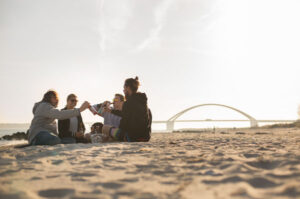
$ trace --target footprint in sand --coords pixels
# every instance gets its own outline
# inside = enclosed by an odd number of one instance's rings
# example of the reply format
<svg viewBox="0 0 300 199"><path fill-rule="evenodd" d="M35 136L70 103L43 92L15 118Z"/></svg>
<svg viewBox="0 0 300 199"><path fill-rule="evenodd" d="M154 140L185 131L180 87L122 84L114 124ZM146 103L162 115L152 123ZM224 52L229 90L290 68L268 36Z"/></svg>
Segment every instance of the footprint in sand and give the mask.
<svg viewBox="0 0 300 199"><path fill-rule="evenodd" d="M114 150L119 151L121 149L118 147L108 147L107 150L112 151L110 150Z"/></svg>
<svg viewBox="0 0 300 199"><path fill-rule="evenodd" d="M240 182L245 181L244 179L238 176L233 176L231 177L225 178L221 180L203 180L202 182L206 184L213 184L228 183L236 183Z"/></svg>
<svg viewBox="0 0 300 199"><path fill-rule="evenodd" d="M247 158L250 158L259 157L259 154L248 153L244 153L246 154L242 154Z"/></svg>
<svg viewBox="0 0 300 199"><path fill-rule="evenodd" d="M149 199L157 198L158 197L152 194L153 193L144 192L143 193L139 193L134 195L134 198L138 198Z"/></svg>
<svg viewBox="0 0 300 199"><path fill-rule="evenodd" d="M230 134L227 132L222 131L222 132L219 133L221 134Z"/></svg>
<svg viewBox="0 0 300 199"><path fill-rule="evenodd" d="M171 181L161 181L160 184L170 185L174 185L178 183L177 182Z"/></svg>
<svg viewBox="0 0 300 199"><path fill-rule="evenodd" d="M58 165L64 162L62 161L64 160L52 160L51 164L52 162L52 165Z"/></svg>
<svg viewBox="0 0 300 199"><path fill-rule="evenodd" d="M0 173L0 176L5 176L9 175L13 173L19 172L21 169L17 169L15 170L8 170Z"/></svg>
<svg viewBox="0 0 300 199"><path fill-rule="evenodd" d="M22 168L22 170L35 170L35 168L33 167L26 167Z"/></svg>
<svg viewBox="0 0 300 199"><path fill-rule="evenodd" d="M118 198L120 196L129 196L127 197L134 195L134 193L132 192L120 191L122 192L118 192L114 195L117 196L112 198Z"/></svg>
<svg viewBox="0 0 300 199"><path fill-rule="evenodd" d="M250 162L246 162L246 164L248 164L250 166L257 168L270 170L276 168L280 165L280 161L254 161Z"/></svg>
<svg viewBox="0 0 300 199"><path fill-rule="evenodd" d="M213 170L209 170L207 171L202 175L213 176L221 176L224 174L214 172Z"/></svg>
<svg viewBox="0 0 300 199"><path fill-rule="evenodd" d="M101 190L97 189L94 190L90 193L93 194L101 194L103 192Z"/></svg>
<svg viewBox="0 0 300 199"><path fill-rule="evenodd" d="M96 185L100 185L105 188L110 189L118 189L123 187L124 185L125 184L110 182L106 183L104 183L98 184Z"/></svg>
<svg viewBox="0 0 300 199"><path fill-rule="evenodd" d="M252 187L257 188L269 188L278 186L281 184L277 184L265 178L257 177L255 178L250 179L247 181Z"/></svg>
<svg viewBox="0 0 300 199"><path fill-rule="evenodd" d="M66 159L69 161L76 160L78 159L75 157L71 157Z"/></svg>
<svg viewBox="0 0 300 199"><path fill-rule="evenodd" d="M38 195L42 197L51 198L61 198L67 196L72 195L76 192L75 191L74 189L49 189L45 190L42 190L38 192Z"/></svg>
<svg viewBox="0 0 300 199"><path fill-rule="evenodd" d="M121 155L133 154L137 154L136 153L135 151L123 151L122 153L121 151Z"/></svg>
<svg viewBox="0 0 300 199"><path fill-rule="evenodd" d="M254 134L259 135L265 135L270 134L272 133L264 132L257 132Z"/></svg>
<svg viewBox="0 0 300 199"><path fill-rule="evenodd" d="M116 159L107 158L103 158L102 161L105 162L111 162L115 160Z"/></svg>
<svg viewBox="0 0 300 199"><path fill-rule="evenodd" d="M164 176L168 176L170 174L176 174L177 173L174 169L170 168L165 168L165 170L157 170L153 171L152 175L153 173L153 175Z"/></svg>
<svg viewBox="0 0 300 199"><path fill-rule="evenodd" d="M0 159L0 166L4 166L11 165L13 161L12 159L8 159L2 158L4 159Z"/></svg>
<svg viewBox="0 0 300 199"><path fill-rule="evenodd" d="M236 197L244 197L251 198L245 189L241 188L240 188L236 190L230 194L231 196Z"/></svg>
<svg viewBox="0 0 300 199"><path fill-rule="evenodd" d="M87 181L86 179L82 178L72 178L72 181L84 182Z"/></svg>
<svg viewBox="0 0 300 199"><path fill-rule="evenodd" d="M51 176L46 176L46 178L55 178L60 176L58 175L49 175Z"/></svg>
<svg viewBox="0 0 300 199"><path fill-rule="evenodd" d="M87 164L91 162L88 160L83 160L85 161L81 161L80 164Z"/></svg>
<svg viewBox="0 0 300 199"><path fill-rule="evenodd" d="M232 164L223 164L218 167L222 170L223 170L228 168L232 166Z"/></svg>
<svg viewBox="0 0 300 199"><path fill-rule="evenodd" d="M3 199L1 198L6 199L20 199L25 197L24 193L20 194L13 194L9 193L11 194L7 193L1 193L1 190L0 193L0 198Z"/></svg>
<svg viewBox="0 0 300 199"><path fill-rule="evenodd" d="M87 173L73 173L69 174L69 176L74 177L91 177L97 175L95 173L91 173L85 172Z"/></svg>
<svg viewBox="0 0 300 199"><path fill-rule="evenodd" d="M186 161L186 163L190 164L195 163L201 163L205 161L203 158L195 157L189 157Z"/></svg>
<svg viewBox="0 0 300 199"><path fill-rule="evenodd" d="M97 199L99 198L91 197L81 197L75 196L70 198L71 199Z"/></svg>
<svg viewBox="0 0 300 199"><path fill-rule="evenodd" d="M267 174L267 176L274 178L280 179L284 179L298 177L300 176L300 173L296 173L283 175L279 175L271 173Z"/></svg>
<svg viewBox="0 0 300 199"><path fill-rule="evenodd" d="M97 175L93 173L89 173L85 172L87 173L72 173L67 176L71 176L72 181L79 181L83 182L84 181L88 181L84 178L82 177L91 177Z"/></svg>
<svg viewBox="0 0 300 199"><path fill-rule="evenodd" d="M147 169L158 168L158 166L150 163L146 165L138 164L134 165L137 167L135 168L142 169Z"/></svg>
<svg viewBox="0 0 300 199"><path fill-rule="evenodd" d="M126 170L126 167L116 166L118 167L114 167L111 169L115 171L118 170Z"/></svg>
<svg viewBox="0 0 300 199"><path fill-rule="evenodd" d="M29 180L42 180L42 178L40 177L33 177Z"/></svg>
<svg viewBox="0 0 300 199"><path fill-rule="evenodd" d="M299 197L300 195L300 188L295 186L288 186L290 187L286 187L282 192L274 194L275 195L276 195L279 196L277 195L292 197Z"/></svg>
<svg viewBox="0 0 300 199"><path fill-rule="evenodd" d="M124 182L129 182L133 183L134 182L138 182L139 180L139 178L126 178L119 181Z"/></svg>

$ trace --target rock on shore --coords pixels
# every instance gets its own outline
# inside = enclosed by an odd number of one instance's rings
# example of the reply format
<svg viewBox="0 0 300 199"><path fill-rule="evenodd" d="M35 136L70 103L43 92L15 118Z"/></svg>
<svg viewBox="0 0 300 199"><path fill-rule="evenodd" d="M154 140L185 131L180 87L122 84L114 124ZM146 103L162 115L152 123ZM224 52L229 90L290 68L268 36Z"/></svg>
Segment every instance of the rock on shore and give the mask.
<svg viewBox="0 0 300 199"><path fill-rule="evenodd" d="M11 135L6 135L1 138L0 139L1 140L27 140L28 136L28 130L25 134L25 132L17 132Z"/></svg>

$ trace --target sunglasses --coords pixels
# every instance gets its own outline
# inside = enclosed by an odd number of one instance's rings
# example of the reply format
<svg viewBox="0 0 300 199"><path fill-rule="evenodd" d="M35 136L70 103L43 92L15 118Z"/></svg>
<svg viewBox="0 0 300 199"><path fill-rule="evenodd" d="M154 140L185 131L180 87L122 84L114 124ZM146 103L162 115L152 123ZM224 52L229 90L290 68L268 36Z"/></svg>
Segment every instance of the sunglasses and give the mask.
<svg viewBox="0 0 300 199"><path fill-rule="evenodd" d="M78 102L78 100L74 99L69 100L72 102Z"/></svg>

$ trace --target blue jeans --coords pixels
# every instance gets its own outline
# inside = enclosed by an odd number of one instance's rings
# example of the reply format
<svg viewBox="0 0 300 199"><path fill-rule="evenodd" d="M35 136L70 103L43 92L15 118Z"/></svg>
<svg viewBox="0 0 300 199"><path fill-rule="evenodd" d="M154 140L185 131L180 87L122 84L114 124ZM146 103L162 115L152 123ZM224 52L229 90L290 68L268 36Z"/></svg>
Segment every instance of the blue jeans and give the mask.
<svg viewBox="0 0 300 199"><path fill-rule="evenodd" d="M114 139L114 140L121 141L132 142L132 141L129 136L128 133L123 130L119 128L112 127L111 129L110 127L109 133L110 137Z"/></svg>
<svg viewBox="0 0 300 199"><path fill-rule="evenodd" d="M61 138L61 143L64 144L72 144L76 143L76 139L71 137L64 137L66 138Z"/></svg>
<svg viewBox="0 0 300 199"><path fill-rule="evenodd" d="M61 143L61 139L56 135L47 131L42 131L40 132L39 132L33 140L31 144L32 145L54 145L59 144Z"/></svg>

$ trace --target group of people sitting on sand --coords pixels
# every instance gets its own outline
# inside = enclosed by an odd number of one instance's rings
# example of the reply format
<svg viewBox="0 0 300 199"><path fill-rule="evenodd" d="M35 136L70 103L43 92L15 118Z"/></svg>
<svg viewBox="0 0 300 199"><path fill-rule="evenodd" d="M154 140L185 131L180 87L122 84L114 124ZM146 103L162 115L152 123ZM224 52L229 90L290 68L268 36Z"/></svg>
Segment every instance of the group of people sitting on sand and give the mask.
<svg viewBox="0 0 300 199"><path fill-rule="evenodd" d="M151 136L152 115L147 103L147 97L145 93L137 92L140 84L138 78L130 78L125 80L124 87L125 98L122 94L115 94L112 104L109 100L99 104L93 105L86 101L78 108L76 108L77 102L77 96L74 94L70 94L67 98L67 104L64 109L60 110L57 107L59 100L58 95L55 91L51 90L44 94L42 101L36 103L33 108L33 112L34 116L31 123L28 136L28 141L30 145L48 145L76 143L103 142L117 141L124 142L146 142L150 140ZM88 109L95 115L98 115L104 118L104 125L100 122L94 123L91 128L91 132L85 133L85 126L80 113ZM56 118L58 121L58 126L56 123Z"/></svg>

